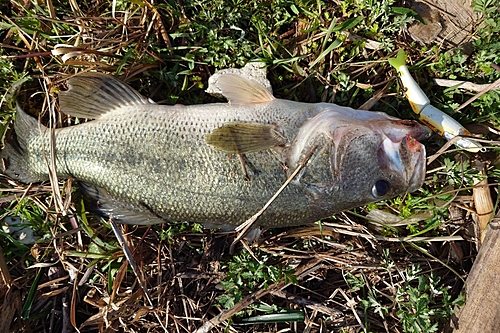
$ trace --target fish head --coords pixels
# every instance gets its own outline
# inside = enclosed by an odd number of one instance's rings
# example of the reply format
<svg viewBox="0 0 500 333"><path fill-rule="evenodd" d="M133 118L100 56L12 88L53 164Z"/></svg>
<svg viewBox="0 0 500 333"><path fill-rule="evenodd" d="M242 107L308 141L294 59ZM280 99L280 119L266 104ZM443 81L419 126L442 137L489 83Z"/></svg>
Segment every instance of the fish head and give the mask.
<svg viewBox="0 0 500 333"><path fill-rule="evenodd" d="M346 200L350 206L357 206L394 197L409 192L415 191L422 185L425 175L425 147L408 133L401 136L387 136L383 131L356 127L347 129L347 133L341 138L336 149L332 152L332 177L337 177L339 192L347 196Z"/></svg>
<svg viewBox="0 0 500 333"><path fill-rule="evenodd" d="M387 199L416 190L422 185L425 176L426 154L425 147L417 140L429 136L429 130L415 121L398 120L390 117L379 117L379 114L372 119L354 119L329 112L325 112L314 117L300 130L294 143L296 151L291 154L290 161L299 162L312 147L316 147L316 153L308 162L298 181L304 183L311 189L313 200L321 201L320 206L330 206L329 211L338 211L352 208Z"/></svg>

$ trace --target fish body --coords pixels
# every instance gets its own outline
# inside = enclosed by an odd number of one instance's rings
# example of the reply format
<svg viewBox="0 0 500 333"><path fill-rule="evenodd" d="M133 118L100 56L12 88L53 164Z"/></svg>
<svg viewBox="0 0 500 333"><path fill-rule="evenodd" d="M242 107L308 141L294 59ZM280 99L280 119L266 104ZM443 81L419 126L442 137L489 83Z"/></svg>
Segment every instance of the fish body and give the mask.
<svg viewBox="0 0 500 333"><path fill-rule="evenodd" d="M413 121L398 120L381 113L356 110L327 103L303 103L277 99L255 82L236 75L224 75L219 78L219 87L230 102L187 106L168 106L154 104L117 79L103 74L87 73L69 79L70 89L60 95L61 111L71 115L95 120L55 130L55 163L58 177L79 179L85 192L97 202L101 212L123 223L148 224L170 221L190 221L218 227L237 226L261 209L311 151L311 156L298 174L256 222L260 225L274 227L306 224L332 215L337 212L396 196L420 188L425 172L425 148L417 141L428 133L426 128ZM47 180L50 151L49 131L18 107L15 125L16 139L8 141L0 155L6 167L4 173L25 183ZM249 180L243 177L242 163L246 166Z"/></svg>

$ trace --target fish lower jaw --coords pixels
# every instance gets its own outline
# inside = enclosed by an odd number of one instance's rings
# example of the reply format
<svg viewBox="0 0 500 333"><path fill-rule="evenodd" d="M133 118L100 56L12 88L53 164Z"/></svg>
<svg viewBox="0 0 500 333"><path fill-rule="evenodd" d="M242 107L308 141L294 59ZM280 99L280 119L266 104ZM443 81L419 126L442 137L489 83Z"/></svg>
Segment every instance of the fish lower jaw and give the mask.
<svg viewBox="0 0 500 333"><path fill-rule="evenodd" d="M391 138L387 137L385 138L380 147L378 155L380 166L399 174L407 188L405 192L412 192L421 187L425 179L426 153L425 147L410 134L406 134L400 142L394 142Z"/></svg>
<svg viewBox="0 0 500 333"><path fill-rule="evenodd" d="M414 150L411 151L412 155L409 165L411 167L407 171L406 177L408 180L408 187L407 192L413 192L419 189L423 184L425 179L426 169L426 151L424 146L417 141L418 146L414 147L409 147L409 149L413 148Z"/></svg>

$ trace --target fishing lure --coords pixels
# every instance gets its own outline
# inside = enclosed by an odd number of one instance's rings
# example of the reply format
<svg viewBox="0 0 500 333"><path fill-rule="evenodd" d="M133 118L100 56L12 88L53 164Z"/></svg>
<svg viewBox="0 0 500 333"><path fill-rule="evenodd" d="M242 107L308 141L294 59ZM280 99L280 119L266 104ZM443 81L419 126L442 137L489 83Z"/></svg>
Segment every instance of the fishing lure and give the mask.
<svg viewBox="0 0 500 333"><path fill-rule="evenodd" d="M459 147L472 152L477 152L483 149L480 144L467 138L466 136L471 136L470 132L454 119L432 105L429 99L416 82L411 75L406 64L406 55L405 51L401 49L395 58L388 58L389 64L395 68L400 75L400 79L405 89L405 94L414 112L419 116L419 120L421 121L434 131L438 133L449 141L457 137L459 138L454 144Z"/></svg>

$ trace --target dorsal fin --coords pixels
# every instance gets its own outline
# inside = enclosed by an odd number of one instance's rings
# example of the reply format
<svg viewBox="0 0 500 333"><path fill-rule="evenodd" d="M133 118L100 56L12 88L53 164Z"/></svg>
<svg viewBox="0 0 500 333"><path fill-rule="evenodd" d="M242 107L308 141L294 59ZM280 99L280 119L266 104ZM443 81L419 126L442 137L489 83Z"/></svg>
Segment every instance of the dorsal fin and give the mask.
<svg viewBox="0 0 500 333"><path fill-rule="evenodd" d="M220 89L224 97L232 104L257 104L270 102L276 98L264 87L254 80L247 79L243 76L232 74L222 74L217 80L217 85Z"/></svg>
<svg viewBox="0 0 500 333"><path fill-rule="evenodd" d="M77 75L69 79L68 82L70 89L59 94L59 101L62 112L75 117L86 118L98 118L102 115L125 106L147 104L152 104L148 100L126 84L112 76L95 72Z"/></svg>

